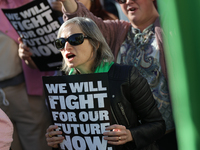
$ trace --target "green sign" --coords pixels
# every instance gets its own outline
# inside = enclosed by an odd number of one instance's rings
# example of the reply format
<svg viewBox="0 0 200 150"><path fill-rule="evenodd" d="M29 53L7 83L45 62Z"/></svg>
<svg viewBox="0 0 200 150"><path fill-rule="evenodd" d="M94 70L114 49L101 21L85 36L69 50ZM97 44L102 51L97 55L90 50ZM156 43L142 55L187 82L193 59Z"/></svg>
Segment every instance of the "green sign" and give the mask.
<svg viewBox="0 0 200 150"><path fill-rule="evenodd" d="M160 13L162 25L164 32L165 53L167 62L169 85L172 99L172 103L175 121L177 134L178 146L179 150L200 150L200 97L200 32L200 1L198 0L191 1L181 0L158 0L159 13Z"/></svg>

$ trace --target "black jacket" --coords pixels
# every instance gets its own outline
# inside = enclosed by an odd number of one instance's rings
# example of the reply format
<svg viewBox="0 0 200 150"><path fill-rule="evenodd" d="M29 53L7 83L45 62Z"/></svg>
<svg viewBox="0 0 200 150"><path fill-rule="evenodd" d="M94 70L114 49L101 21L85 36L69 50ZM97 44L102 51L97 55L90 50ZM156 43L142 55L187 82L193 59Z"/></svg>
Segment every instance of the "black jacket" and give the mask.
<svg viewBox="0 0 200 150"><path fill-rule="evenodd" d="M108 73L109 79L109 86L110 94L111 102L110 100L111 106L111 110L113 117L113 123L126 126L126 128L130 130L133 138L135 142L130 142L120 146L115 146L115 150L147 150L145 149L151 150L155 150L157 149L152 143L163 135L164 135L166 127L165 128L165 123L157 107L156 101L154 99L149 86L145 78L140 75L135 67L125 65L113 64Z"/></svg>

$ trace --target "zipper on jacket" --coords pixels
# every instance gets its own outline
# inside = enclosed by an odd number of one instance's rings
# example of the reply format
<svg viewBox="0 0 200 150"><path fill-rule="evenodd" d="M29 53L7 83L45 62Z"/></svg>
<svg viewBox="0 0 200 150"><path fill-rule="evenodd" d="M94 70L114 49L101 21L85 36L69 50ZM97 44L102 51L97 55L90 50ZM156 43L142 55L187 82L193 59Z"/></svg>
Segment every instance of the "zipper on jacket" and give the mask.
<svg viewBox="0 0 200 150"><path fill-rule="evenodd" d="M125 111L121 103L118 103L118 105L122 113L125 118L126 121L129 127L130 124L129 121L125 113Z"/></svg>
<svg viewBox="0 0 200 150"><path fill-rule="evenodd" d="M113 116L113 117L117 124L119 124L119 122L118 122L116 117L111 106L110 105L111 112Z"/></svg>

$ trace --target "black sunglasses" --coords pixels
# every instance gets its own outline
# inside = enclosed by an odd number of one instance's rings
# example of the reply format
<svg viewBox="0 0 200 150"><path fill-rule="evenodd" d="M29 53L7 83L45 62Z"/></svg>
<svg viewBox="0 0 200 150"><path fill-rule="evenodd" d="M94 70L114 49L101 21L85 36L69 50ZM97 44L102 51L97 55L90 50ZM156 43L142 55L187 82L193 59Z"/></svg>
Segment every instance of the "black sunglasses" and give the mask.
<svg viewBox="0 0 200 150"><path fill-rule="evenodd" d="M89 37L84 35L83 33L78 33L74 34L70 36L67 38L60 38L55 40L55 42L54 42L57 49L60 50L64 49L66 41L67 43L68 41L70 45L75 46L79 45L83 43L85 38L88 39L89 39Z"/></svg>

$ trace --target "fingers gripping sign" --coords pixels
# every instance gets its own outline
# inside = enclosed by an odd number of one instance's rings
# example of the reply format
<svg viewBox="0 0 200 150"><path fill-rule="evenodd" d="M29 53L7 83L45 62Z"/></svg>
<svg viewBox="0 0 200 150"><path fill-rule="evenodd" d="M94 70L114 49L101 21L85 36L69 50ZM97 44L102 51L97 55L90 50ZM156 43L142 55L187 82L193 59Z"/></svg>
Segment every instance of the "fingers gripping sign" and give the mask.
<svg viewBox="0 0 200 150"><path fill-rule="evenodd" d="M25 45L27 44L23 43L22 37L19 37L18 39L19 43L19 47L18 52L20 58L25 61L26 64L32 68L37 68L36 64L33 62L32 57L31 59L32 53L30 52L30 48Z"/></svg>
<svg viewBox="0 0 200 150"><path fill-rule="evenodd" d="M112 125L106 128L107 129L105 130L109 132L105 132L102 134L105 136L104 139L107 140L108 143L114 145L121 145L133 140L130 130L126 129L126 127L122 125L118 125L114 124L116 125Z"/></svg>
<svg viewBox="0 0 200 150"><path fill-rule="evenodd" d="M60 131L58 130L58 126L54 125L51 125L47 130L45 136L46 136L46 140L48 144L48 146L55 147L53 148L58 148L58 144L62 142L64 139L63 135L62 137L61 134L62 136L62 131Z"/></svg>

